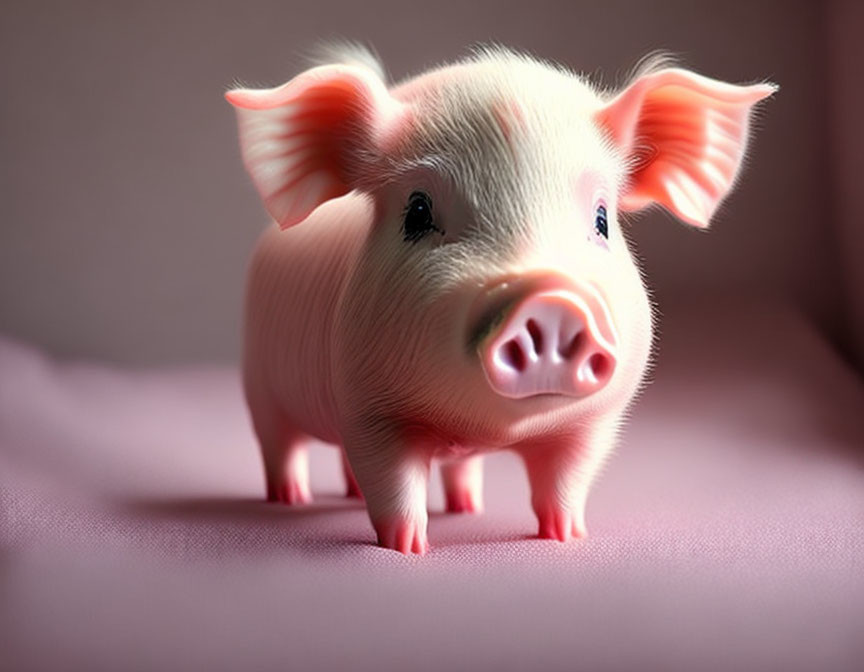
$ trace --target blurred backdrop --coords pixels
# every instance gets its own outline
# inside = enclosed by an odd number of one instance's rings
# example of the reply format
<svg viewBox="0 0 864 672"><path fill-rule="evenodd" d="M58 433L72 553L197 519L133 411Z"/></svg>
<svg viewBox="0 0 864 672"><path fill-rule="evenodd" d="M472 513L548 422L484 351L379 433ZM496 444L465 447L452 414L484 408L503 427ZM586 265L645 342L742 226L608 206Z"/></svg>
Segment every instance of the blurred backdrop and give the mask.
<svg viewBox="0 0 864 672"><path fill-rule="evenodd" d="M712 77L741 83L767 79L781 84L780 94L763 106L743 179L707 234L688 229L659 211L643 216L631 227L631 236L663 313L682 311L694 303L768 300L794 302L851 356L864 354L864 279L859 262L864 252L859 189L864 151L861 131L862 3L787 1L644 2L606 1L476 2L383 0L124 2L6 2L0 8L0 333L45 347L54 353L145 365L238 359L245 264L254 241L267 219L240 161L233 112L221 95L235 80L268 86L286 81L303 66L301 55L321 39L337 37L366 41L378 50L394 80L465 54L471 44L494 41L560 62L612 86L647 52L663 48L677 55L682 64Z"/></svg>

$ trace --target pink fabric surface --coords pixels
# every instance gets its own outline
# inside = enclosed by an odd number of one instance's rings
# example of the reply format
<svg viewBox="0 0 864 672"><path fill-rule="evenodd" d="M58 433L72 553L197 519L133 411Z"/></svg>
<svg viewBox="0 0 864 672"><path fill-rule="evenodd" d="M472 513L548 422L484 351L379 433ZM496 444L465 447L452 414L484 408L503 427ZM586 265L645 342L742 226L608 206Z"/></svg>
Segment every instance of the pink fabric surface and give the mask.
<svg viewBox="0 0 864 672"><path fill-rule="evenodd" d="M864 387L811 327L790 310L714 310L664 322L654 383L645 390L619 448L588 504L589 539L565 545L536 539L525 476L513 455L499 454L487 460L486 513L478 517L444 515L437 475L431 489L430 555L411 559L377 548L362 507L342 499L336 450L321 446L312 452L313 505L294 509L264 504L261 471L234 369L121 370L95 364L58 363L21 344L0 341L0 669L162 670L497 669L861 670L864 655Z"/></svg>

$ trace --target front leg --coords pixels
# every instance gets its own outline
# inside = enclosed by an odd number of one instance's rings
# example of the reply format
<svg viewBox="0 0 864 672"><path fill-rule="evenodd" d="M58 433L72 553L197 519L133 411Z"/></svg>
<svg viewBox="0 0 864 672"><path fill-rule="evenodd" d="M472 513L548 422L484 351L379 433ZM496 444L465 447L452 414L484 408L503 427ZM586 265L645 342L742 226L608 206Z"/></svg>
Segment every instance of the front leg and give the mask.
<svg viewBox="0 0 864 672"><path fill-rule="evenodd" d="M394 431L379 431L346 441L345 450L365 501L370 519L376 532L379 545L406 554L425 554L428 549L427 531L428 519L426 503L431 451L422 441L412 440Z"/></svg>
<svg viewBox="0 0 864 672"><path fill-rule="evenodd" d="M572 538L584 538L587 534L585 519L585 504L592 483L601 465L614 446L618 424L618 418L605 418L579 428L571 434L553 438L545 438L518 448L526 465L532 492L532 505L539 522L538 537L566 541Z"/></svg>

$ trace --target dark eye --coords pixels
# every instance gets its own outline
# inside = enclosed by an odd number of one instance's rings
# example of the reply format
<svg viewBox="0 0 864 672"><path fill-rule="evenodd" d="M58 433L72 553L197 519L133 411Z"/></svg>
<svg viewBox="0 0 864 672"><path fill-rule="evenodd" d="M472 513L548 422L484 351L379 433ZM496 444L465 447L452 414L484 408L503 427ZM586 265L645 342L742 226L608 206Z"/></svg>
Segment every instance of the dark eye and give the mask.
<svg viewBox="0 0 864 672"><path fill-rule="evenodd" d="M596 210L594 226L595 232L604 238L608 240L608 228L607 211L605 205L598 205Z"/></svg>
<svg viewBox="0 0 864 672"><path fill-rule="evenodd" d="M409 196L408 204L405 210L403 227L405 241L416 242L433 230L443 233L434 223L431 199L425 192L416 191Z"/></svg>

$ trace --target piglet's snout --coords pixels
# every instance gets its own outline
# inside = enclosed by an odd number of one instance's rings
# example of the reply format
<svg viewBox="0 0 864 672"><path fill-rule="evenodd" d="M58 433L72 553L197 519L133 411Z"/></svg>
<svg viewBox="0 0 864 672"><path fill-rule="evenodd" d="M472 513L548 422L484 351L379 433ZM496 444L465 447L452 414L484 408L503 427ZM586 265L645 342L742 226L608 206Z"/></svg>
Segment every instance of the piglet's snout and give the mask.
<svg viewBox="0 0 864 672"><path fill-rule="evenodd" d="M479 354L486 377L494 391L505 397L522 398L542 394L561 394L574 397L585 397L603 388L612 377L616 364L616 338L608 309L600 296L590 288L569 287L565 288L549 288L519 297L497 318L499 323L479 345Z"/></svg>

